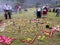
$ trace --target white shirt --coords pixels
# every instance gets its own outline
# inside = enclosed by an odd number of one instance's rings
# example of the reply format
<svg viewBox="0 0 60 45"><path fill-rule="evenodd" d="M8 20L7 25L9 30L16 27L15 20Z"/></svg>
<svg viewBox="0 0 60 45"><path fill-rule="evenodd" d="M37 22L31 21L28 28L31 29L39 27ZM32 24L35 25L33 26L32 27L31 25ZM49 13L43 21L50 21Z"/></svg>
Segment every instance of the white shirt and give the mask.
<svg viewBox="0 0 60 45"><path fill-rule="evenodd" d="M41 9L39 7L37 11L41 11Z"/></svg>
<svg viewBox="0 0 60 45"><path fill-rule="evenodd" d="M3 9L4 7L4 10L12 10L12 7L9 5L4 5Z"/></svg>

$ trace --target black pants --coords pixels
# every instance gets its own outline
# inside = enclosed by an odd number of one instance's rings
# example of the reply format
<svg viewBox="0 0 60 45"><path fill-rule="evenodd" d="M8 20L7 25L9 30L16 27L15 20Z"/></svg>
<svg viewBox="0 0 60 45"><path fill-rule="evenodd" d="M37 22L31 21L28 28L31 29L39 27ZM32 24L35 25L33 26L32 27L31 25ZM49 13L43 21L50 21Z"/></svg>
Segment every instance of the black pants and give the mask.
<svg viewBox="0 0 60 45"><path fill-rule="evenodd" d="M37 18L41 18L41 11L37 11Z"/></svg>
<svg viewBox="0 0 60 45"><path fill-rule="evenodd" d="M5 19L8 19L8 16L10 20L11 19L11 15L9 11L10 10L5 10Z"/></svg>

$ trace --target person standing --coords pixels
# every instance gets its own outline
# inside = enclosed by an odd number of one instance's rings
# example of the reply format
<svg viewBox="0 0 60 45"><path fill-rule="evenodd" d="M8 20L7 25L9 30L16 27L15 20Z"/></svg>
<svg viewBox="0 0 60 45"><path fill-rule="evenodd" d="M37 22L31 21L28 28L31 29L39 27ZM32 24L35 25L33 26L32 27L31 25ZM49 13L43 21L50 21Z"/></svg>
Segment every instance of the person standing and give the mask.
<svg viewBox="0 0 60 45"><path fill-rule="evenodd" d="M44 7L42 11L43 15L43 17L46 17L47 15L48 10L47 7Z"/></svg>
<svg viewBox="0 0 60 45"><path fill-rule="evenodd" d="M18 10L18 6L16 4L14 8L16 14Z"/></svg>
<svg viewBox="0 0 60 45"><path fill-rule="evenodd" d="M55 12L55 8L53 8L53 12Z"/></svg>
<svg viewBox="0 0 60 45"><path fill-rule="evenodd" d="M59 16L60 12L60 7L56 9L57 11L56 12L56 16Z"/></svg>
<svg viewBox="0 0 60 45"><path fill-rule="evenodd" d="M6 5L5 4L3 8L5 13L4 15L6 20L7 18L8 20L8 15L10 20L11 18L11 13L10 12L11 8L10 10L11 6L7 4Z"/></svg>
<svg viewBox="0 0 60 45"><path fill-rule="evenodd" d="M21 9L21 5L18 5L18 11L20 14Z"/></svg>
<svg viewBox="0 0 60 45"><path fill-rule="evenodd" d="M41 8L39 6L37 9L37 18L41 18L42 14L41 12Z"/></svg>

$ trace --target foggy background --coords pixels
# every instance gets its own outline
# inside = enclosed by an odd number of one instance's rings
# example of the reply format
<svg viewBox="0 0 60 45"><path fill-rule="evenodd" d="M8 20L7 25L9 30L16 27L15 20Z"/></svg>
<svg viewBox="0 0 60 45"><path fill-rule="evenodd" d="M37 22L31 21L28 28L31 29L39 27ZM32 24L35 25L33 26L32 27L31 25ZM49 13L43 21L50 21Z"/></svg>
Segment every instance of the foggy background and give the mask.
<svg viewBox="0 0 60 45"><path fill-rule="evenodd" d="M37 5L42 5L42 6L47 4L52 7L57 6L59 6L60 4L60 0L0 0L0 11L3 11L3 8L2 8L6 3L12 6L14 10L14 6L19 4L23 7L21 8L28 8L26 7L30 8L35 7Z"/></svg>

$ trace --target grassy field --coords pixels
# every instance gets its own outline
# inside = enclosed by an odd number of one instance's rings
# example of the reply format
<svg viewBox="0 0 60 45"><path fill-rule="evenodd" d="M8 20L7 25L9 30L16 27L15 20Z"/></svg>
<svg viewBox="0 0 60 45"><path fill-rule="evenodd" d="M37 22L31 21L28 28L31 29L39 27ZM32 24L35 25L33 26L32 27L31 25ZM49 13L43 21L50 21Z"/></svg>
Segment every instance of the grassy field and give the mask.
<svg viewBox="0 0 60 45"><path fill-rule="evenodd" d="M39 34L42 35L41 31L42 33L42 28L43 26L46 30L50 30L51 29L46 29L45 27L46 23L44 22L49 22L50 24L50 26L55 25L55 26L60 25L60 17L56 17L56 15L55 17L56 13L49 12L46 19L40 19L42 23L43 22L45 23L43 24L39 24L37 29L36 23L30 22L28 21L36 18L35 9L33 8L30 9L29 8L27 12L22 10L22 12L20 13L16 13L18 14L13 13L12 18L11 22L12 21L14 21L15 25L12 24L6 27L5 26L5 31L4 32L0 32L0 35L3 35L15 38L22 39L20 40L25 39L25 41L28 37L29 38L33 39L35 36L35 34ZM41 41L37 39L35 41L33 44L25 43L27 42L24 43L18 40L16 40L11 44L14 45L60 45L60 32L57 32L55 33L53 38L50 38L46 37ZM4 15L2 13L0 16L0 19L4 20ZM5 21L7 22L11 21L9 20L9 19ZM2 45L1 43L0 45ZM19 29L19 27L20 27L20 28Z"/></svg>

